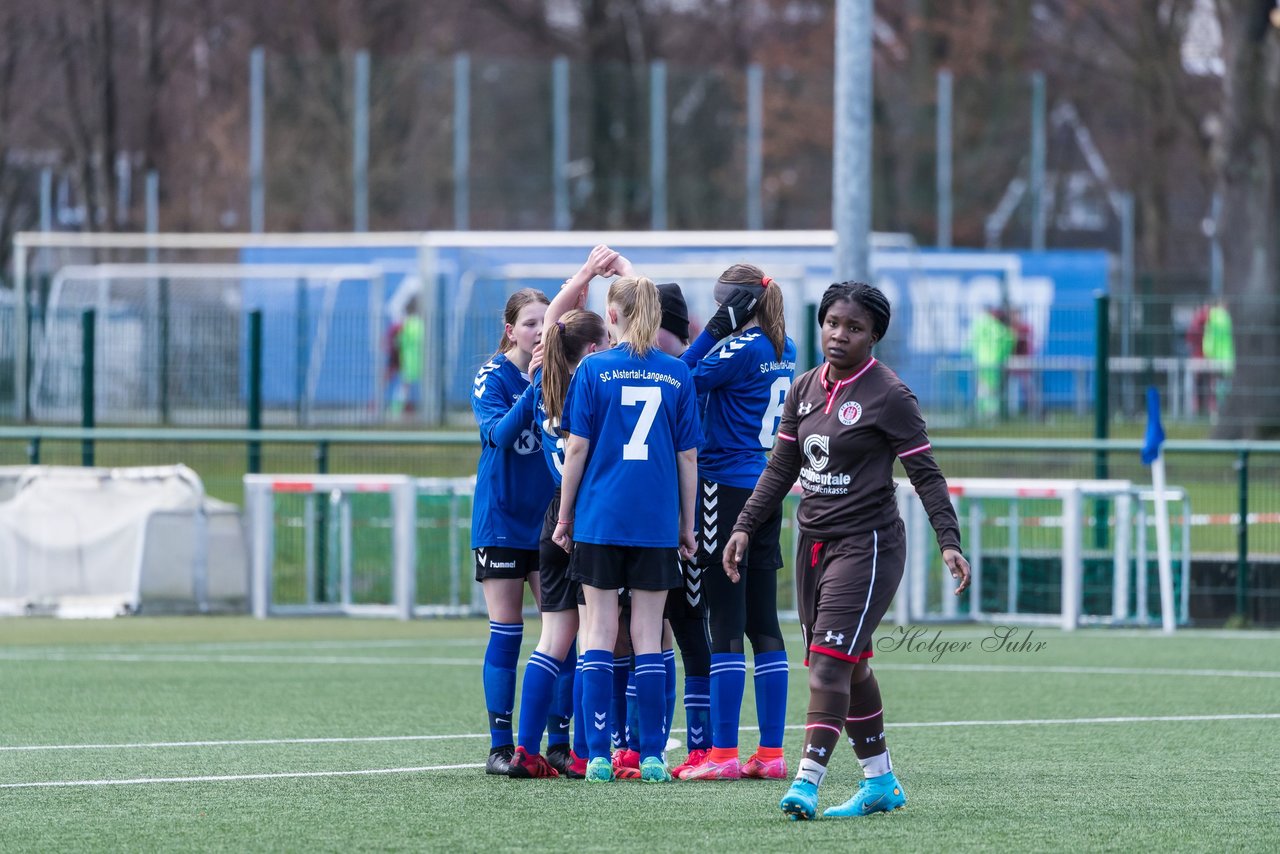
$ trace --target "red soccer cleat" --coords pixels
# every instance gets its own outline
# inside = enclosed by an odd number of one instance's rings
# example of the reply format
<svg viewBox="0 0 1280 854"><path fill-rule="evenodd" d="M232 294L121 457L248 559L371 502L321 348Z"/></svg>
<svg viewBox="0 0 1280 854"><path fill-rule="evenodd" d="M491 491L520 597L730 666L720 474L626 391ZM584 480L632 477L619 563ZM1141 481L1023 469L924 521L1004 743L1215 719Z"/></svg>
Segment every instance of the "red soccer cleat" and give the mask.
<svg viewBox="0 0 1280 854"><path fill-rule="evenodd" d="M509 778L518 779L550 778L559 777L558 771L540 754L528 754L523 747L516 747L508 772Z"/></svg>
<svg viewBox="0 0 1280 854"><path fill-rule="evenodd" d="M685 761L672 769L672 775L678 779L683 779L683 773L687 770L697 766L704 762L709 754L709 750L701 749L696 749L690 751Z"/></svg>

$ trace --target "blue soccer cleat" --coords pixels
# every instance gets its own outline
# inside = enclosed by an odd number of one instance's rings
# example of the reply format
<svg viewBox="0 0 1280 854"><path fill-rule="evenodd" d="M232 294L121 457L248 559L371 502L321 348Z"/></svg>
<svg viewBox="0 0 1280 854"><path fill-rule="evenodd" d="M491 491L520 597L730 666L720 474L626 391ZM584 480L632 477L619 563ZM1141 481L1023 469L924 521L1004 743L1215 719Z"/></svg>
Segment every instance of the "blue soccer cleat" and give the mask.
<svg viewBox="0 0 1280 854"><path fill-rule="evenodd" d="M588 762L586 768L585 777L588 782L611 782L614 778L612 762L608 757L595 757Z"/></svg>
<svg viewBox="0 0 1280 854"><path fill-rule="evenodd" d="M818 789L816 785L806 780L796 779L792 783L789 789L779 803L779 808L793 820L813 820L816 815L818 796Z"/></svg>
<svg viewBox="0 0 1280 854"><path fill-rule="evenodd" d="M665 763L660 757L653 756L643 759L640 765L640 773L641 781L650 783L659 782L671 782L673 778Z"/></svg>
<svg viewBox="0 0 1280 854"><path fill-rule="evenodd" d="M830 807L824 811L823 816L833 818L866 816L878 812L888 812L904 807L907 799L901 784L891 771L879 776L863 780L857 792L846 802L837 806Z"/></svg>

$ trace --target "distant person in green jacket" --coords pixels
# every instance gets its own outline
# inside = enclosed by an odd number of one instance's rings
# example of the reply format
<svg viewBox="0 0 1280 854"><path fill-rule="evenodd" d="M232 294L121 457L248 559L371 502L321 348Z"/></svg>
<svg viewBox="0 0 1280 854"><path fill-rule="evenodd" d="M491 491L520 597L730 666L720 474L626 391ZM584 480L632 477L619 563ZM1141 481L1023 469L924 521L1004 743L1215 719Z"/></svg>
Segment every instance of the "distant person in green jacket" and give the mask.
<svg viewBox="0 0 1280 854"><path fill-rule="evenodd" d="M1204 357L1216 363L1215 367L1218 372L1215 384L1215 394L1212 402L1212 415L1215 419L1221 410L1230 389L1235 358L1232 323L1231 317L1223 301L1219 300L1209 311L1205 323L1202 345Z"/></svg>
<svg viewBox="0 0 1280 854"><path fill-rule="evenodd" d="M390 415L394 420L416 412L421 393L421 375L423 351L424 326L416 296L409 299L405 307L405 315L402 321L391 329L389 337L390 407Z"/></svg>
<svg viewBox="0 0 1280 854"><path fill-rule="evenodd" d="M1015 335L1005 321L1004 313L996 307L990 307L973 319L970 330L970 351L977 378L977 398L975 402L976 410L982 420L991 420L1000 413L1000 400L1003 392L1005 368L1015 346Z"/></svg>

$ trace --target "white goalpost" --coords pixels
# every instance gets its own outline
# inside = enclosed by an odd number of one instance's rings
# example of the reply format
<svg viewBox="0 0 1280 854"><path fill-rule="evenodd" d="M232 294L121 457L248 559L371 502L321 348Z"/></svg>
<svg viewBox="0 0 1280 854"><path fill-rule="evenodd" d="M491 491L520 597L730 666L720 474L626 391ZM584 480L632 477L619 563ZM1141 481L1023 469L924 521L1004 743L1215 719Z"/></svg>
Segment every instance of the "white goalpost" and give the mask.
<svg viewBox="0 0 1280 854"><path fill-rule="evenodd" d="M280 320L265 341L277 350L265 357L268 420L305 424L321 397L349 413L364 406L364 421L383 418L388 335L413 297L425 321L420 370L412 372L422 391L418 418L429 425L467 415L467 388L475 369L491 352L503 302L516 287L555 288L578 268L592 246L604 242L625 252L643 275L682 283L693 314L704 320L711 315L711 284L728 265L749 260L786 284L788 326L799 331L808 325L803 311L831 281L835 233L827 230L808 231L602 232L438 232L299 234L175 234L20 233L14 238L15 318L12 350L16 420L27 420L33 409L49 415L52 401L73 395L78 316L54 321L49 307L96 308L114 349L103 353L123 366L101 365L100 370L118 372L122 381L102 384L117 393L138 386L119 416L104 410L99 420L155 421L151 406L169 386L154 378L167 354L163 304L178 299L216 303L231 325L268 295ZM874 234L871 241L873 269L886 271L885 287L902 291L901 274L917 265L919 254L909 235ZM333 277L368 291L358 310L349 298L338 314L363 328L323 339L333 325L322 314L333 311ZM205 344L218 354L202 361L235 367L226 345L239 331L230 326ZM244 381L227 370L225 397L237 401ZM355 376L345 367L357 359L368 364ZM315 283L298 289L292 277L306 275ZM174 421L161 406L160 421Z"/></svg>
<svg viewBox="0 0 1280 854"><path fill-rule="evenodd" d="M21 328L30 333L30 382L25 398L33 416L42 420L74 420L80 408L82 311L96 311L96 352L102 375L97 405L100 420L136 423L158 419L174 423L205 423L225 411L225 401L239 396L240 376L236 366L243 357L243 313L257 302L267 308L275 359L290 362L285 389L300 423L313 421L331 340L342 333L338 297L355 286L363 292L367 345L363 354L371 384L365 395L376 410L383 400L381 326L385 270L369 264L151 263L66 264L48 276L40 316ZM284 306L293 319L283 324L271 316Z"/></svg>
<svg viewBox="0 0 1280 854"><path fill-rule="evenodd" d="M955 584L941 560L923 507L908 481L899 479L898 502L908 533L908 565L893 610L897 623L967 620L989 623L1056 626L1068 631L1087 624L1147 624L1147 516L1142 505L1150 500L1150 491L1127 480L959 478L947 481L961 524L964 551L971 564L972 578L965 613L951 592ZM1168 621L1187 619L1186 597L1190 563L1189 504L1185 492L1174 487L1166 494L1183 506L1182 575L1183 603L1177 614L1167 614ZM1097 567L1093 608L1085 608L1086 563ZM1091 516L1087 511L1087 502L1100 502ZM992 587L994 574L999 576L1000 587ZM1092 532L1100 545L1089 543Z"/></svg>
<svg viewBox="0 0 1280 854"><path fill-rule="evenodd" d="M413 478L403 476L352 475L245 475L244 486L251 545L251 611L258 619L277 614L341 614L413 618L416 593L416 487ZM389 595L382 596L380 601L360 602L355 594L355 551L351 495L377 497L372 526L382 534L375 546L385 569L389 569ZM303 517L304 540L300 554L294 549L291 574L305 593L287 602L278 601L283 573L277 543L277 503L282 496L301 496L306 504ZM318 565L316 548L328 549L330 538L337 540L337 591L330 601L317 601ZM317 505L320 501L335 511L324 527L333 529L333 535L318 535ZM317 547L317 536L324 541Z"/></svg>

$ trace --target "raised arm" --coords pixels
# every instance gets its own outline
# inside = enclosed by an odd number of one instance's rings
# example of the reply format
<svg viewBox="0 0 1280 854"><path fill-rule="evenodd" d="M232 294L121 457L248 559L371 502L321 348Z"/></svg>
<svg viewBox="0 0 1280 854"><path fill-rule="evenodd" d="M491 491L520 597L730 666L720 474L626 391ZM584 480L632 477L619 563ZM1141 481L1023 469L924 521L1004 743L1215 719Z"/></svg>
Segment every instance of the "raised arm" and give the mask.
<svg viewBox="0 0 1280 854"><path fill-rule="evenodd" d="M584 264L567 280L552 300L545 315L544 324L556 323L568 310L585 308L590 284L595 276L610 276L616 273L615 265L621 257L617 252L602 244L593 248Z"/></svg>

